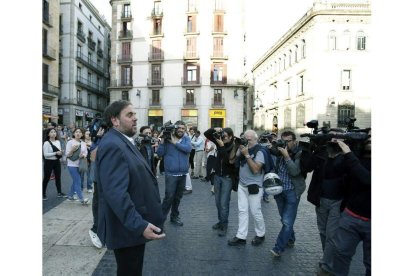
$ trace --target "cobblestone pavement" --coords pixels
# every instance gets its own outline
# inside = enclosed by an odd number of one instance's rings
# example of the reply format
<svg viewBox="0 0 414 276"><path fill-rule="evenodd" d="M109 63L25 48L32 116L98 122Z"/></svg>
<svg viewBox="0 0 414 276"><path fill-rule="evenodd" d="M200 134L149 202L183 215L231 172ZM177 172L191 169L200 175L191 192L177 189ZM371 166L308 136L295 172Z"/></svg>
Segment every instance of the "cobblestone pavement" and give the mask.
<svg viewBox="0 0 414 276"><path fill-rule="evenodd" d="M321 246L316 224L316 217L313 205L306 201L306 192L302 195L295 225L296 241L294 248L286 249L281 258L274 259L269 251L273 246L281 225L280 219L274 199L269 203L262 202L262 209L266 225L265 242L256 248L249 243L255 235L252 217L249 218L249 232L246 246L233 247L227 246L227 240L236 235L238 225L237 194L233 192L231 198L228 233L226 237L219 237L211 227L217 222L217 215L214 198L210 191L211 185L197 180L192 180L193 188L193 194L184 195L180 205L180 217L184 223L184 227L176 227L167 220L165 225L166 239L147 243L144 262L143 275L315 275L318 262L322 255ZM94 276L103 275L116 275L116 263L113 252L108 250L93 273ZM351 266L350 275L364 275L365 271L362 261L362 247L360 243ZM164 177L159 177L161 200L164 195Z"/></svg>

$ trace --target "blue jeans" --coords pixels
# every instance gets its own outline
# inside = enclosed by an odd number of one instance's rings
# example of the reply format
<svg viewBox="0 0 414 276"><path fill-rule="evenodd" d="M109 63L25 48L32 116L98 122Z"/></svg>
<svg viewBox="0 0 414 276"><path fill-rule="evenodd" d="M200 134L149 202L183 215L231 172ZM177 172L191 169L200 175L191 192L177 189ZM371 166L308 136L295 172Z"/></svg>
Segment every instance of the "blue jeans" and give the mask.
<svg viewBox="0 0 414 276"><path fill-rule="evenodd" d="M215 200L218 213L218 217L219 223L223 225L227 225L228 223L229 211L229 206L231 195L232 186L232 182L231 178L214 175L214 182Z"/></svg>
<svg viewBox="0 0 414 276"><path fill-rule="evenodd" d="M341 215L338 228L333 240L335 248L335 252L333 260L333 267L327 269L335 275L348 275L351 262L357 247L360 241L363 241L363 260L366 270L366 276L371 275L371 221L366 221L350 216L345 210Z"/></svg>
<svg viewBox="0 0 414 276"><path fill-rule="evenodd" d="M92 189L93 185L92 187L93 180L91 172L91 164L88 164L87 179L87 189ZM82 173L80 174L81 178L81 188L83 191L84 185L84 179L85 173Z"/></svg>
<svg viewBox="0 0 414 276"><path fill-rule="evenodd" d="M75 191L80 201L84 200L81 188L81 178L78 167L74 167L68 166L68 169L73 181L72 184L68 197L73 198Z"/></svg>
<svg viewBox="0 0 414 276"><path fill-rule="evenodd" d="M171 213L170 218L177 218L179 215L178 206L179 208L180 201L183 195L183 192L185 188L186 179L186 175L181 176L177 176L165 175L165 196L162 203L162 208L165 220L171 208Z"/></svg>
<svg viewBox="0 0 414 276"><path fill-rule="evenodd" d="M287 245L288 241L295 241L295 236L293 228L297 213L298 205L300 200L297 196L295 191L293 190L285 190L280 194L274 196L277 204L279 213L281 217L281 221L283 226L279 233L275 244L274 251L279 252L283 252Z"/></svg>

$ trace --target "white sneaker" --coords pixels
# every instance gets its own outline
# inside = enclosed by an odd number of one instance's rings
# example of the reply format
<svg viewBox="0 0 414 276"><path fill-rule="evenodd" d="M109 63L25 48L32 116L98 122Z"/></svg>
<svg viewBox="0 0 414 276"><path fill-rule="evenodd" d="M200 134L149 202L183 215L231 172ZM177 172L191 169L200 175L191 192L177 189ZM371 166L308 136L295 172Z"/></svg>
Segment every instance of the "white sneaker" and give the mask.
<svg viewBox="0 0 414 276"><path fill-rule="evenodd" d="M95 233L91 230L89 230L89 234L91 241L95 247L100 248L98 249L102 248L102 244L99 238L96 233Z"/></svg>
<svg viewBox="0 0 414 276"><path fill-rule="evenodd" d="M85 198L81 201L80 201L83 205L87 205L89 201L89 198Z"/></svg>
<svg viewBox="0 0 414 276"><path fill-rule="evenodd" d="M92 193L94 191L92 189L88 189L87 191L88 193Z"/></svg>

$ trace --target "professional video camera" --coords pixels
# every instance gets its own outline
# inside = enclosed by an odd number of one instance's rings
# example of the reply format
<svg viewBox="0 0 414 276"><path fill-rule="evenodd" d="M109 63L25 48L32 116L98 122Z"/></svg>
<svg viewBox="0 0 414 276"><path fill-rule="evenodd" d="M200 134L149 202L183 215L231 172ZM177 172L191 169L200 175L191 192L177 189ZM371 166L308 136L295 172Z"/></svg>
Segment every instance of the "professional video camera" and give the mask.
<svg viewBox="0 0 414 276"><path fill-rule="evenodd" d="M221 139L221 141L224 137L224 135L223 131L216 131L214 132L213 133L213 137L216 139Z"/></svg>
<svg viewBox="0 0 414 276"><path fill-rule="evenodd" d="M170 141L172 137L171 135L172 135L174 131L177 127L176 125L171 122L171 120L170 120L164 124L161 128L162 134L160 137L160 138L164 138L166 141Z"/></svg>
<svg viewBox="0 0 414 276"><path fill-rule="evenodd" d="M272 134L268 132L265 132L261 134L259 138L259 143L262 144L266 144L271 143L272 139Z"/></svg>
<svg viewBox="0 0 414 276"><path fill-rule="evenodd" d="M247 146L248 144L248 140L243 137L239 138L240 137L235 137L234 139L235 143L238 147L240 145Z"/></svg>
<svg viewBox="0 0 414 276"><path fill-rule="evenodd" d="M97 134L100 128L103 128L105 133L108 129L108 127L105 121L101 118L99 114L97 114L94 119L92 123L89 128L90 134L92 141L95 141Z"/></svg>
<svg viewBox="0 0 414 276"><path fill-rule="evenodd" d="M359 155L362 151L364 147L365 142L369 137L368 133L371 128L360 129L354 125L356 118L346 118L347 127L347 131L344 133L329 133L330 129L325 127L318 130L318 120L313 120L307 123L306 122L306 126L313 129L312 134L301 134L300 137L309 137L309 143L300 140L300 145L304 151L305 150L312 152L319 150L325 147L330 147L332 151L340 152L341 150L339 146L336 142L331 142L332 138L341 139L345 142L356 155Z"/></svg>

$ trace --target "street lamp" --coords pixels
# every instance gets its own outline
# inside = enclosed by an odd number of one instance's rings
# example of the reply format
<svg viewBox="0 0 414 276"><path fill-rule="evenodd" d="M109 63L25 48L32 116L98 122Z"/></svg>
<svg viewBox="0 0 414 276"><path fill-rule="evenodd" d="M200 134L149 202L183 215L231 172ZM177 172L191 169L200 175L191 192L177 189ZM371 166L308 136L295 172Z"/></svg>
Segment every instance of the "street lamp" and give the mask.
<svg viewBox="0 0 414 276"><path fill-rule="evenodd" d="M258 96L258 91L256 91L255 105L254 106L256 111L260 110L259 109L259 108L263 108L263 105L261 100Z"/></svg>

